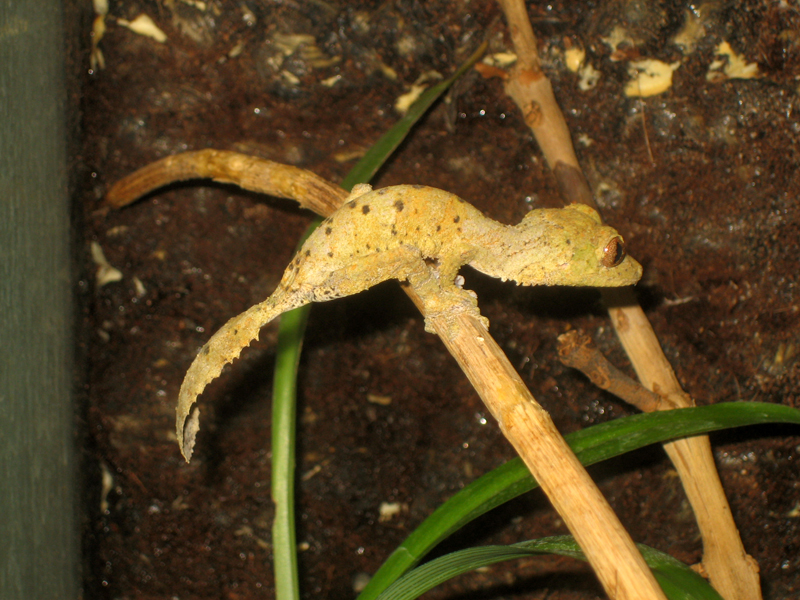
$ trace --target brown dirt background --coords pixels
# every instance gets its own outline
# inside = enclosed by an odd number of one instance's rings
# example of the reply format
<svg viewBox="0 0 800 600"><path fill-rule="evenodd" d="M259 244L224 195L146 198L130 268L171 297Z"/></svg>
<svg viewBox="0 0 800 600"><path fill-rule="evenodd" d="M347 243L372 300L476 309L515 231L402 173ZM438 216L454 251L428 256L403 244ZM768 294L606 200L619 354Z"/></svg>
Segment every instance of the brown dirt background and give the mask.
<svg viewBox="0 0 800 600"><path fill-rule="evenodd" d="M433 69L446 76L485 39L493 53L511 49L498 7L489 0L368 2L210 0L207 4L129 0L113 3L101 47L107 68L90 72L87 43L79 76L82 139L74 170L83 217L82 337L85 360L85 597L103 599L272 598L269 415L276 324L204 395L204 426L192 465L184 464L174 439L174 398L195 352L225 320L270 295L311 217L288 202L202 182L177 185L116 213L98 210L110 183L157 158L192 148L234 149L306 168L339 182L363 151L398 119L392 104L422 74ZM670 360L698 405L748 399L800 406L799 330L800 180L800 12L793 2L709 2L700 6L705 33L690 54L671 42L691 7L683 2L528 3L540 50L605 218L621 231L646 273L637 290ZM456 365L393 282L359 296L313 307L301 365L298 513L303 598L352 599L354 578L374 571L397 544L440 503L470 481L514 455ZM515 223L531 207L560 205L555 184L520 116L497 80L485 80L473 70L428 114L373 183L377 186L416 182L455 192L498 220ZM585 328L618 366L628 366L593 291L516 288L466 270L467 286L476 290L493 334L564 433L633 412L556 361L555 337L569 328ZM745 545L760 564L765 599L800 598L800 439L796 428L764 427L712 436L721 476ZM702 556L698 533L675 472L659 448L649 448L591 471L634 538L692 564ZM603 593L582 564L557 558L502 563L431 591L430 598L596 598ZM565 531L541 493L532 493L480 519L447 546L513 542ZM639 56L682 62L667 93L641 100L623 96L627 59ZM760 69L762 78L707 82L715 47L724 39ZM563 62L564 47L582 45L601 76L596 88L582 92ZM124 279L98 288L89 254L89 242L97 241ZM146 12L169 37L163 45L116 24ZM638 41L613 53L603 39L621 25ZM381 502L400 502L403 512L387 523L377 519ZM309 34L315 41L285 54L288 34ZM92 15L83 12L81 33L88 41ZM388 406L369 402L369 395L388 397Z"/></svg>

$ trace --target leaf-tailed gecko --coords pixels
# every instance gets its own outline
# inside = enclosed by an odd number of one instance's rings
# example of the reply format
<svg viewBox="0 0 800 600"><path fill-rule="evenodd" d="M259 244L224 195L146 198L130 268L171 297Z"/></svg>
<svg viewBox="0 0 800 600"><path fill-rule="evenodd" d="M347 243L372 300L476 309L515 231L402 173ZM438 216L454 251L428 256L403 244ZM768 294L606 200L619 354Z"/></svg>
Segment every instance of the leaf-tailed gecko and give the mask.
<svg viewBox="0 0 800 600"><path fill-rule="evenodd" d="M281 314L303 305L352 295L389 279L408 281L424 303L426 317L468 310L478 314L475 294L460 288L459 269L465 264L491 276L525 285L554 285L610 287L636 284L641 275L641 265L626 255L622 238L612 227L604 226L595 210L577 203L562 209L537 209L530 211L516 227L494 221L455 195L434 188L412 185L393 186L373 191L370 185L357 185L342 207L325 220L303 245L286 270L274 293L267 299L228 321L201 349L185 376L179 395L176 426L179 445L186 460L190 460L198 427L199 410L191 408L206 386L258 336L261 328Z"/></svg>

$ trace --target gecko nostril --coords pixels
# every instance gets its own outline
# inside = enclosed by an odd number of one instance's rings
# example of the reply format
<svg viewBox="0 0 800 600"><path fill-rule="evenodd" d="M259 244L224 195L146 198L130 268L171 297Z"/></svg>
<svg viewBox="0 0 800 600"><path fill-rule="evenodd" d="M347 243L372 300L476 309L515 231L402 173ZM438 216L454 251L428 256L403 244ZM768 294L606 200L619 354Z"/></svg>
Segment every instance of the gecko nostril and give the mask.
<svg viewBox="0 0 800 600"><path fill-rule="evenodd" d="M603 257L601 261L604 267L611 268L618 266L624 259L626 255L624 241L619 237L613 237L606 245L603 250Z"/></svg>

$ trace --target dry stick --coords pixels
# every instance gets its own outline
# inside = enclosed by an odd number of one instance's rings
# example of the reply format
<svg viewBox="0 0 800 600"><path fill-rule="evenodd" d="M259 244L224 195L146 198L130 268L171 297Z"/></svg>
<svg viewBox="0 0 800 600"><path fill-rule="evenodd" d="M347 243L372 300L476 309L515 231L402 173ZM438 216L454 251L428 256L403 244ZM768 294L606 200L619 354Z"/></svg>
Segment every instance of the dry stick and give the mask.
<svg viewBox="0 0 800 600"><path fill-rule="evenodd" d="M557 104L549 81L541 71L536 42L523 0L498 0L505 14L518 60L506 83L506 91L522 110L525 121L531 129L551 167L556 173L558 182L564 197L573 198L590 205L595 203L578 163L564 118ZM628 579L623 583L638 592L632 597L647 598L665 598L663 593L629 535L623 529L622 534L613 538L615 543L599 547L593 550L606 556L589 559L601 580L607 576L599 571L596 565L601 562L617 567L625 565ZM622 529L616 516L611 520ZM589 549L581 544L588 557ZM606 588L609 595L614 598L614 594Z"/></svg>
<svg viewBox="0 0 800 600"><path fill-rule="evenodd" d="M476 310L429 316L428 320L462 368L512 444L581 546L609 596L616 600L643 600L665 598L632 541L595 485L560 434L548 414L535 400L479 318ZM109 191L108 203L121 206L161 185L188 178L201 176L241 185L248 183L250 189L294 198L317 213L327 217L344 199L341 191L311 173L283 165L228 152L207 150L170 157L152 164L122 180ZM409 286L403 286L421 310L421 301ZM298 189L301 193L312 192L304 197L292 196ZM276 180L268 183L262 173L267 173ZM632 559L620 560L627 553Z"/></svg>
<svg viewBox="0 0 800 600"><path fill-rule="evenodd" d="M630 379L609 363L605 357L592 343L588 336L582 336L572 331L559 337L559 355L564 364L581 370L597 385L643 411L664 410L686 405L686 400L682 393L671 392L667 397L652 392ZM687 495L693 503L699 502L701 509L695 511L701 531L721 531L722 537L713 536L705 544L705 559L707 563L728 563L730 551L742 546L735 527L720 528L717 522L721 513L727 521L731 519L729 510L723 494L713 493L699 487L699 482L717 481L710 491L722 490L716 470L712 469L700 477L694 476L685 484ZM710 455L711 451L707 435L665 444L665 449L680 471L688 470L692 474L702 473L712 463L702 458ZM749 589L758 589L757 564L738 574L727 568L721 572L730 576L728 581L721 583L718 578L714 580L715 586L732 590L740 596L725 595L728 597L744 597ZM647 351L636 353L640 365L647 363ZM631 312L613 308L612 318ZM742 551L745 564L754 560ZM703 442L703 452L698 452L699 442ZM650 383L655 390L659 387L655 381ZM652 356L652 360L659 362L659 356Z"/></svg>
<svg viewBox="0 0 800 600"><path fill-rule="evenodd" d="M697 520L704 544L704 567L713 586L728 600L761 600L757 563L745 552L716 470L708 436L699 436L663 444L678 472ZM498 0L505 13L519 61L506 83L506 91L520 108L558 181L564 199L569 202L581 202L594 206L593 197L576 158L568 128L548 82L538 66L537 44L522 0ZM671 400L676 406L685 407L693 406L693 402L683 391L631 289L620 288L612 290L603 290L603 297L618 336L644 386ZM522 54L533 51L537 56L535 60Z"/></svg>
<svg viewBox="0 0 800 600"><path fill-rule="evenodd" d="M579 370L585 374L594 385L614 395L644 412L650 412L661 409L662 405L669 403L666 408L677 408L665 398L647 389L623 373L612 364L605 357L594 344L590 336L572 330L558 337L558 348L559 358L562 364Z"/></svg>
<svg viewBox="0 0 800 600"><path fill-rule="evenodd" d="M486 405L498 421L502 430L546 494L583 550L609 597L616 600L665 599L664 595L632 541L601 493L558 431L546 410L538 404L506 357L476 316L460 315L455 327L436 319L431 324L464 371Z"/></svg>
<svg viewBox="0 0 800 600"><path fill-rule="evenodd" d="M703 542L703 569L718 592L727 600L762 600L758 564L744 549L716 468L708 435L678 440L664 444L664 448L675 466L695 515ZM682 407L694 406L692 399L683 391L671 366L664 355L652 326L639 305L632 306L628 303L636 301L630 289L621 294L604 293L604 298L616 331L642 384Z"/></svg>

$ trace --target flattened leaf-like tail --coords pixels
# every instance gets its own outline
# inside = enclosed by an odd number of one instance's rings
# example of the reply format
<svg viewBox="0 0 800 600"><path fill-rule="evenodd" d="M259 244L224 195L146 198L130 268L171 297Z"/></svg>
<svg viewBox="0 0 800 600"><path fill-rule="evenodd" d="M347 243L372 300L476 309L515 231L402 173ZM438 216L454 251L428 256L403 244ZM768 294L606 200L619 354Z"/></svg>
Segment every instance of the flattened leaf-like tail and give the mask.
<svg viewBox="0 0 800 600"><path fill-rule="evenodd" d="M199 409L192 406L208 384L219 376L224 366L238 358L242 350L259 336L260 329L282 313L309 303L295 295L288 295L280 289L266 300L231 319L204 345L191 365L186 374L180 390L176 411L176 430L178 442L182 453L188 463L191 459L196 436L199 429Z"/></svg>

